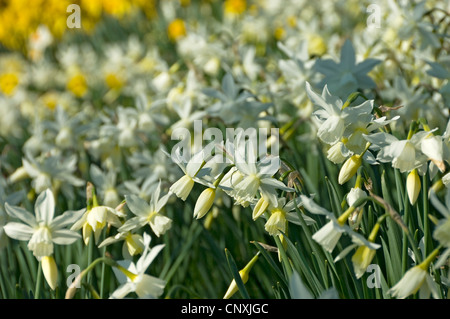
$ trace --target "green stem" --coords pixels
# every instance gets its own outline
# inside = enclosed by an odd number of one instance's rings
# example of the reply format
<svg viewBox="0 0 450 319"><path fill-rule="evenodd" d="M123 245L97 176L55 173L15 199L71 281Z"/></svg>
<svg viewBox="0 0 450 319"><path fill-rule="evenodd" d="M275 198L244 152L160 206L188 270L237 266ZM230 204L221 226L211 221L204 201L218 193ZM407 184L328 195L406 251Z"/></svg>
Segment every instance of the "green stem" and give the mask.
<svg viewBox="0 0 450 319"><path fill-rule="evenodd" d="M42 265L40 261L39 264L37 272L37 277L35 291L34 297L35 299L39 299L40 290L42 283Z"/></svg>
<svg viewBox="0 0 450 319"><path fill-rule="evenodd" d="M87 264L89 265L92 263L93 249L95 237L93 233L90 236L88 247L88 259ZM92 276L90 272L87 277L87 281L90 285L91 278ZM87 289L86 292L85 296L88 300L89 298L89 292Z"/></svg>
<svg viewBox="0 0 450 319"><path fill-rule="evenodd" d="M75 280L79 285L85 276L90 274L90 272L98 263L102 262L112 267L118 267L119 265L112 259L108 257L99 257L87 266L80 274ZM66 291L66 299L72 299L75 294L76 288L77 290L77 285L74 285L75 281L70 288ZM90 283L87 283L87 288L88 286L89 288ZM84 288L86 285L83 284Z"/></svg>
<svg viewBox="0 0 450 319"><path fill-rule="evenodd" d="M429 248L431 242L430 239L431 239L430 234L429 220L428 216L429 212L428 189L429 185L427 175L425 174L422 179L423 189L422 188L423 202L423 220L424 242L424 253L425 257L428 254Z"/></svg>
<svg viewBox="0 0 450 319"><path fill-rule="evenodd" d="M102 299L103 297L104 290L105 278L106 265L104 262L102 265L101 275L100 290L100 294L99 299ZM102 256L105 256L106 251L106 247L105 245L102 249ZM106 228L105 233L105 238L108 237L109 233L109 228Z"/></svg>
<svg viewBox="0 0 450 319"><path fill-rule="evenodd" d="M424 269L425 270L427 270L430 265L439 253L440 249L444 246L440 245L422 262L418 266Z"/></svg>

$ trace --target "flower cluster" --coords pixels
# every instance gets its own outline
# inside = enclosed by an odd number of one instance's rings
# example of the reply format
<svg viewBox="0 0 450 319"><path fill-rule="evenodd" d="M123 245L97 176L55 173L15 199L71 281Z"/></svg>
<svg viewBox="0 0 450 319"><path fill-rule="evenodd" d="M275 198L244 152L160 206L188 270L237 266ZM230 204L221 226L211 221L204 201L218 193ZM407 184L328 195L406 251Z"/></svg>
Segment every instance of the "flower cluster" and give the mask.
<svg viewBox="0 0 450 319"><path fill-rule="evenodd" d="M378 16L367 18L369 1L313 2L305 0L254 0L74 1L81 9L82 28L69 30L67 4L60 1L6 1L0 1L0 266L0 293L3 298L19 292L26 297L57 297L65 281L59 275L65 266L75 263L84 269L66 290L66 296L123 298L129 296L148 298L183 296L249 296L243 285L252 285L250 269L261 279L255 297L296 296L296 289L312 290L304 295L320 297L332 283L342 297L408 297L418 292L420 297L448 298L450 175L450 128L449 5L441 1L377 1ZM377 292L362 289L363 277L374 263L382 268ZM230 252L242 254L236 261L251 260L238 272ZM231 281L223 270L223 248L233 277ZM42 272L50 289L41 283ZM269 267L253 267L266 261ZM282 279L275 285L273 273ZM278 259L273 260L269 253L276 252Z"/></svg>

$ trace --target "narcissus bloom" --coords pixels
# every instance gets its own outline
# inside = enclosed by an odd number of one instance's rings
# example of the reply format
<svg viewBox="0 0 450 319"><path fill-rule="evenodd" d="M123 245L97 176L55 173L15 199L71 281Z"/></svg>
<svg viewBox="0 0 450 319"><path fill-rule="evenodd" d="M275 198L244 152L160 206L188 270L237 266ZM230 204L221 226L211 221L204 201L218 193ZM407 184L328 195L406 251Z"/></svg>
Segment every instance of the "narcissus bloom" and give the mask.
<svg viewBox="0 0 450 319"><path fill-rule="evenodd" d="M110 296L111 299L121 299L130 293L134 292L142 299L157 298L163 294L166 282L163 280L145 273L154 259L164 247L164 245L158 245L150 248L151 237L145 232L143 236L145 249L136 264L130 261L118 261L119 267L113 269L114 273L121 284Z"/></svg>
<svg viewBox="0 0 450 319"><path fill-rule="evenodd" d="M38 259L39 258L52 255L54 250L54 244L65 245L71 244L81 237L79 234L65 228L78 220L83 213L83 210L75 211L68 211L54 218L55 208L55 202L53 194L49 189L38 195L35 204L35 215L18 206L11 206L5 202L5 208L8 215L13 218L20 220L22 222L10 222L4 226L4 230L7 235L14 239L28 241L28 247Z"/></svg>
<svg viewBox="0 0 450 319"><path fill-rule="evenodd" d="M173 152L172 160L173 158L177 165L181 168L185 175L184 175L170 187L169 192L174 193L178 197L184 201L185 201L192 189L195 183L194 180L195 177L201 168L204 161L204 152L199 152L195 154L191 157L187 163L186 163L184 158L181 155L181 149L177 149Z"/></svg>
<svg viewBox="0 0 450 319"><path fill-rule="evenodd" d="M130 232L120 232L115 235L107 238L97 247L99 248L121 241L123 241L122 251L122 255L127 259L131 259L131 257L139 254L143 252L144 246L143 237L139 234L134 234Z"/></svg>
<svg viewBox="0 0 450 319"><path fill-rule="evenodd" d="M419 291L419 299L428 299L432 295L435 299L439 299L439 294L437 289L436 284L433 279L429 273L428 269L431 263L439 252L439 249L436 249L420 264L408 270L400 281L393 287L387 293L399 299L403 299Z"/></svg>
<svg viewBox="0 0 450 319"><path fill-rule="evenodd" d="M373 106L373 100L365 101L361 105L342 108L344 105L342 101L339 97L331 95L326 84L321 95L318 94L313 91L310 84L306 81L306 91L309 98L316 108L314 114L320 123L317 135L322 142L329 144L334 144L341 140L347 126L357 121L361 114L365 115L372 112Z"/></svg>
<svg viewBox="0 0 450 319"><path fill-rule="evenodd" d="M91 234L94 233L95 243L97 243L101 233L104 227L108 224L112 225L115 227L120 227L122 223L119 218L119 216L124 218L124 214L118 211L113 208L105 206L95 206L85 212L81 218L72 226L71 230L75 230L82 229L84 243L88 245L90 240Z"/></svg>
<svg viewBox="0 0 450 319"><path fill-rule="evenodd" d="M301 221L300 221L296 211L296 206L299 207L302 205L300 199L290 201L286 203L286 198L283 197L278 199L276 206L269 206L268 209L270 211L270 215L265 225L265 229L269 234L273 236L282 235L281 232L286 233L287 221L298 225L302 225ZM315 220L308 216L304 215L302 217L307 225L315 224Z"/></svg>
<svg viewBox="0 0 450 319"><path fill-rule="evenodd" d="M166 232L171 227L172 221L171 219L165 216L160 213L162 209L166 204L170 196L170 193L160 198L161 186L160 182L149 203L135 195L125 195L127 205L131 211L136 216L128 220L119 228L119 232L125 232L138 229L145 226L148 223L153 231L158 237Z"/></svg>
<svg viewBox="0 0 450 319"><path fill-rule="evenodd" d="M305 209L314 214L325 215L330 221L315 233L312 238L322 246L326 250L331 253L334 249L342 235L345 233L352 237L352 240L367 246L373 249L378 249L380 246L369 241L360 234L357 233L348 226L346 222L351 213L354 211L355 207L351 207L338 218L335 217L334 214L316 204L313 199L301 194L300 198Z"/></svg>
<svg viewBox="0 0 450 319"><path fill-rule="evenodd" d="M420 171L427 161L428 157L421 151L422 145L422 140L430 133L422 131L413 135L410 139L403 140L399 140L393 135L385 133L377 133L370 135L363 135L366 140L373 144L370 148L379 149L379 151L376 159L380 162L387 163L391 162L393 167L398 169L402 172L409 172L416 168Z"/></svg>

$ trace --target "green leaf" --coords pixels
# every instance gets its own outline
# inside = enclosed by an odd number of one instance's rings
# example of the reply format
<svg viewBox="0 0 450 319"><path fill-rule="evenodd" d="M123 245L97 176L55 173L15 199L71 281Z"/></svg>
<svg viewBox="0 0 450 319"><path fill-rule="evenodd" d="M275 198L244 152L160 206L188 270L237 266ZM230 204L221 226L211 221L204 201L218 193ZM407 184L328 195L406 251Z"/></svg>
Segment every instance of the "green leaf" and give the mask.
<svg viewBox="0 0 450 319"><path fill-rule="evenodd" d="M233 257L228 249L225 249L225 251L229 267L235 281L241 294L244 299L250 299L250 298L243 282Z"/></svg>
<svg viewBox="0 0 450 319"><path fill-rule="evenodd" d="M299 275L295 270L289 280L289 290L291 297L291 299L314 299L313 295L312 295L303 283Z"/></svg>

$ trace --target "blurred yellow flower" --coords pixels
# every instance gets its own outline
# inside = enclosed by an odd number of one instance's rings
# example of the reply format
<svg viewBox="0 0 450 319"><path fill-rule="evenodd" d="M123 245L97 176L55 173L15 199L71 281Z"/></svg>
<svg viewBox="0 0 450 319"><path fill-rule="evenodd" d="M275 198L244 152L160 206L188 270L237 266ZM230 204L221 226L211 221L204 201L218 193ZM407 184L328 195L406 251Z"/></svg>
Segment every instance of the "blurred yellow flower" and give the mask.
<svg viewBox="0 0 450 319"><path fill-rule="evenodd" d="M239 15L243 13L246 9L247 5L246 0L226 0L224 4L224 6L225 14L232 15Z"/></svg>
<svg viewBox="0 0 450 319"><path fill-rule="evenodd" d="M308 43L308 54L311 56L321 56L327 52L327 46L323 38L320 36L316 34L317 35L313 35L309 36Z"/></svg>
<svg viewBox="0 0 450 319"><path fill-rule="evenodd" d="M178 18L174 20L169 24L167 31L169 39L173 41L177 41L180 38L186 35L186 29L184 21Z"/></svg>
<svg viewBox="0 0 450 319"><path fill-rule="evenodd" d="M105 77L105 81L107 85L110 89L116 90L120 90L123 87L124 83L116 74L112 73L108 73Z"/></svg>
<svg viewBox="0 0 450 319"><path fill-rule="evenodd" d="M8 48L27 52L30 37L37 29L41 25L46 26L54 38L59 39L68 30L67 23L67 5L74 4L81 6L82 26L83 31L88 31L92 30L102 17L102 14L108 14L116 17L120 19L127 14L132 13L134 9L138 8L142 10L148 18L152 18L156 16L155 0L74 0L69 2L57 0L35 0L31 1L23 0L4 0L0 2L1 9L0 12L0 42Z"/></svg>
<svg viewBox="0 0 450 319"><path fill-rule="evenodd" d="M67 89L71 91L75 96L79 97L83 97L88 89L87 84L86 78L81 74L77 74L70 78L70 79L67 84Z"/></svg>
<svg viewBox="0 0 450 319"><path fill-rule="evenodd" d="M3 73L5 74L0 74L0 92L8 96L13 95L14 92L16 88L19 83L19 79L16 73Z"/></svg>

